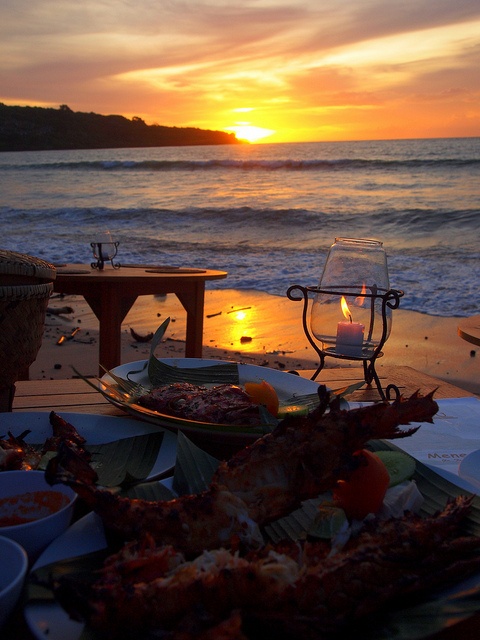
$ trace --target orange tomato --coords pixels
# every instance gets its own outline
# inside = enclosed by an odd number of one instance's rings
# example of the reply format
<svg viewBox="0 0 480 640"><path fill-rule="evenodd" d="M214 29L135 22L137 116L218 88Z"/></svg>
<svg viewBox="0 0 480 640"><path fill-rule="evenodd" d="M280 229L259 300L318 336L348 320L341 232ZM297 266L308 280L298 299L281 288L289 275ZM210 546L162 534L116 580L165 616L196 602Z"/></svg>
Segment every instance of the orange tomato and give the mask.
<svg viewBox="0 0 480 640"><path fill-rule="evenodd" d="M358 459L359 466L351 474L347 480L339 480L333 492L334 501L345 511L348 518L361 520L369 514L378 512L382 505L390 480L389 472L379 456L367 450L363 449L352 454Z"/></svg>
<svg viewBox="0 0 480 640"><path fill-rule="evenodd" d="M249 382L245 383L245 390L255 404L264 405L269 412L274 416L277 417L279 406L279 400L276 392L272 385L263 380L262 382L258 383Z"/></svg>

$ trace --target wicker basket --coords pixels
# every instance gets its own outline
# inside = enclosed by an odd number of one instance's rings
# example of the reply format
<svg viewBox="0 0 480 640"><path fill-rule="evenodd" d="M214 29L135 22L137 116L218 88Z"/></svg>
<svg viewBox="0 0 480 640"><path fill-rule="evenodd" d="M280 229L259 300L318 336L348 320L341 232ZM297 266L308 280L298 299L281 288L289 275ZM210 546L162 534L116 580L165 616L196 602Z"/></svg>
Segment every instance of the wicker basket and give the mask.
<svg viewBox="0 0 480 640"><path fill-rule="evenodd" d="M11 411L15 388L15 382L21 378L35 359L42 342L47 305L53 290L53 281L56 275L55 267L46 261L23 254L0 249L0 411Z"/></svg>

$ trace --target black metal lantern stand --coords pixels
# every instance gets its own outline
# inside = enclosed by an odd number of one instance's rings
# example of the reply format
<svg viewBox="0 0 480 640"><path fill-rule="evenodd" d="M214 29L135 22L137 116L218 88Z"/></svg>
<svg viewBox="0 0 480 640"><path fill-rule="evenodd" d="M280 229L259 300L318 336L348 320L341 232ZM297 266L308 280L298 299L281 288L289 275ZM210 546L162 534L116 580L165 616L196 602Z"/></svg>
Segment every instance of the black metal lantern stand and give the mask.
<svg viewBox="0 0 480 640"><path fill-rule="evenodd" d="M341 359L363 362L364 379L369 386L374 381L382 400L390 399L392 391L398 399L400 393L396 385L390 384L383 391L375 366L376 359L383 355L382 349L389 335L387 315L392 310L398 308L403 291L391 289L385 290L373 288L367 291L357 291L357 295L365 298L368 303L369 315L369 322L366 326L366 335L359 349L358 355L346 354L338 350L334 339L331 346L327 346L321 338L317 338L322 346L318 345L309 327L308 316L310 294L319 295L345 297L355 295L354 287L344 287L340 290L332 290L332 288L306 287L299 285L292 285L287 291L288 298L293 301L303 301L302 323L306 337L320 358L320 364L311 378L314 381L325 365L325 360L328 356ZM377 340L372 341L376 321L381 323L381 332L376 331L379 336Z"/></svg>
<svg viewBox="0 0 480 640"><path fill-rule="evenodd" d="M91 242L91 245L94 258L96 258L96 262L91 263L92 268L100 270L104 269L105 262L110 262L113 268L116 269L120 268L120 264L112 262L117 254L119 243L118 241L114 242Z"/></svg>

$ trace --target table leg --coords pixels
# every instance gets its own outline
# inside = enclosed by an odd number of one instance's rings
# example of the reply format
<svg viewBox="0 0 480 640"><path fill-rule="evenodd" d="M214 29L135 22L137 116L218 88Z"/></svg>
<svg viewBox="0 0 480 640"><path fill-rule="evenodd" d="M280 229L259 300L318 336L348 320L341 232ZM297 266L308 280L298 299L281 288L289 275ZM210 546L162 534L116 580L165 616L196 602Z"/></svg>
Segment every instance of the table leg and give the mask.
<svg viewBox="0 0 480 640"><path fill-rule="evenodd" d="M180 301L187 313L186 330L186 339L185 356L193 358L201 358L203 354L203 322L205 289L205 281L193 283L190 289L180 292L176 292L176 296Z"/></svg>
<svg viewBox="0 0 480 640"><path fill-rule="evenodd" d="M136 300L137 296L132 295L119 297L117 293L112 291L108 288L102 289L96 295L86 295L85 299L99 321L99 374L103 375L104 372L100 365L110 370L121 364L121 326L123 321Z"/></svg>

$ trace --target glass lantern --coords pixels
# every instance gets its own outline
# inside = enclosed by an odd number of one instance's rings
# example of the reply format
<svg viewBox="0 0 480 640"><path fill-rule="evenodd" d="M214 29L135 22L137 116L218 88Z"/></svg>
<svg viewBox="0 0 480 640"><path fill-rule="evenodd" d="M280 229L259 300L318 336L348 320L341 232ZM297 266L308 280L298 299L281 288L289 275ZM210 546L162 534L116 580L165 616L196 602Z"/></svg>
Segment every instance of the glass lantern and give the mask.
<svg viewBox="0 0 480 640"><path fill-rule="evenodd" d="M310 320L312 333L322 344L322 348L333 355L364 358L371 357L381 341L385 342L391 332L392 312L388 305L385 309L383 297L390 289L386 255L381 241L364 239L336 238L329 252L313 303Z"/></svg>
<svg viewBox="0 0 480 640"><path fill-rule="evenodd" d="M313 381L323 368L326 356L361 361L363 365L365 381L369 384L374 380L382 399L386 398L375 369L375 360L382 355L382 349L391 332L392 310L398 307L404 292L390 288L386 256L382 242L369 239L336 238L329 251L318 287L295 285L288 288L287 295L293 301L303 301L302 323L306 336L320 358L320 364L312 377ZM388 385L387 393L394 390L398 397L400 391L393 385Z"/></svg>
<svg viewBox="0 0 480 640"><path fill-rule="evenodd" d="M118 263L115 265L113 261L117 254L119 243L118 241L114 242L109 231L106 231L98 237L98 238L95 242L91 242L92 253L96 261L91 264L92 268L103 270L105 262L110 262L114 269L121 267Z"/></svg>

